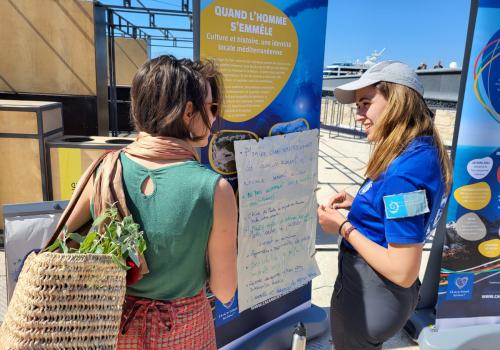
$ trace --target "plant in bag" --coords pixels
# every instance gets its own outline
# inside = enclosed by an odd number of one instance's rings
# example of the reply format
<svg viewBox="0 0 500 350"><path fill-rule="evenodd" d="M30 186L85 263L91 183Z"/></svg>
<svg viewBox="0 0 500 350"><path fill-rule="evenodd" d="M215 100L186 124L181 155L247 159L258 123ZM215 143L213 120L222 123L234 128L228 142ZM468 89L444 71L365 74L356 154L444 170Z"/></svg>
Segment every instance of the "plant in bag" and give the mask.
<svg viewBox="0 0 500 350"><path fill-rule="evenodd" d="M121 221L116 207L112 206L106 210L103 214L96 218L92 224L92 228L85 237L75 232L68 233L66 226L62 231L62 235L56 240L45 250L51 252L59 250L63 253L92 254L106 254L111 256L113 262L125 270L129 270L127 273L127 285L137 282L140 277L139 268L141 264L140 257L146 249L146 243L143 237L143 232L139 230L139 225L134 222L131 215L124 217ZM74 248L69 245L69 241L74 241L79 243L79 248Z"/></svg>
<svg viewBox="0 0 500 350"><path fill-rule="evenodd" d="M103 160L110 154L106 152L87 169L50 239L50 246L39 253L33 252L28 255L24 263L2 324L0 328L0 350L29 349L74 349L90 350L98 348L102 350L115 350L126 289L126 275L134 269L127 267L127 260L146 269L146 263L140 264L146 245L139 227L130 216L120 219L117 208L113 207L107 210L93 222L93 227L87 235L83 236L62 229L73 211L82 194L83 190ZM56 249L60 254L53 253Z"/></svg>

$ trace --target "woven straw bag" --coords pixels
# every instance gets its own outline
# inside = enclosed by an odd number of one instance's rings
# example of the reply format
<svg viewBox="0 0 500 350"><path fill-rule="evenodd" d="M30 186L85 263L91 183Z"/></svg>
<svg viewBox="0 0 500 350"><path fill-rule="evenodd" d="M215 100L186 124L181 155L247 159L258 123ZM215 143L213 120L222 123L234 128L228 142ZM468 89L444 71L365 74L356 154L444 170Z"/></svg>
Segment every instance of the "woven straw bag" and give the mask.
<svg viewBox="0 0 500 350"><path fill-rule="evenodd" d="M38 254L32 252L25 261L0 331L0 350L35 349L98 349L102 350L116 349L117 340L126 286L125 281L126 271L117 266L112 260L110 256L97 254L68 254L43 252ZM88 169L67 208L52 238L47 245L54 241L67 220L85 186L102 158L100 158Z"/></svg>

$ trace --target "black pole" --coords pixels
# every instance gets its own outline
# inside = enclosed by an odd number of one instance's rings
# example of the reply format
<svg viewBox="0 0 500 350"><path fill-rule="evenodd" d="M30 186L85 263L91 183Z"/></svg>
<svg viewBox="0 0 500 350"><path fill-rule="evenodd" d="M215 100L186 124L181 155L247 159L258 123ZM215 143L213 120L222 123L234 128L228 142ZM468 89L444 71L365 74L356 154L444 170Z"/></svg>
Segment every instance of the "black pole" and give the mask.
<svg viewBox="0 0 500 350"><path fill-rule="evenodd" d="M113 11L109 9L107 10L108 24L108 43L109 65L109 84L110 106L110 115L112 137L118 136L117 104L116 82L115 65L114 32Z"/></svg>
<svg viewBox="0 0 500 350"><path fill-rule="evenodd" d="M200 11L201 11L200 0L193 0L192 4L193 8L193 16L192 21L193 27L193 57L196 61L200 59L200 20L201 16Z"/></svg>

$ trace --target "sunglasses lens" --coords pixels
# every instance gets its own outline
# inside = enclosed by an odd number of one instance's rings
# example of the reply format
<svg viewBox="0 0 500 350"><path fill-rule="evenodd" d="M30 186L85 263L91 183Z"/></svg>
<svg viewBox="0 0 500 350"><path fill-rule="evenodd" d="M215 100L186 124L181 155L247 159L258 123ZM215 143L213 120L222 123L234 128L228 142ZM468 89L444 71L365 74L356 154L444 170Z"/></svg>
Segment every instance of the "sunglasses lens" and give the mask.
<svg viewBox="0 0 500 350"><path fill-rule="evenodd" d="M212 104L210 108L211 108L211 113L215 116L217 116L218 112L218 105L214 104Z"/></svg>

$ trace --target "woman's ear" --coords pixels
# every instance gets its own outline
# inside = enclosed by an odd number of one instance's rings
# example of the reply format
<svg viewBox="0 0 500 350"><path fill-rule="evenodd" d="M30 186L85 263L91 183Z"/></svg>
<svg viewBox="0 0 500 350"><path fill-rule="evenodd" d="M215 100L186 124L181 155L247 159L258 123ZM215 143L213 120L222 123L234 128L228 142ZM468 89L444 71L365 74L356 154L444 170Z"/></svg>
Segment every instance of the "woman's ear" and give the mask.
<svg viewBox="0 0 500 350"><path fill-rule="evenodd" d="M186 126L190 124L192 116L193 116L193 103L190 101L188 101L185 106L183 116L183 120Z"/></svg>

